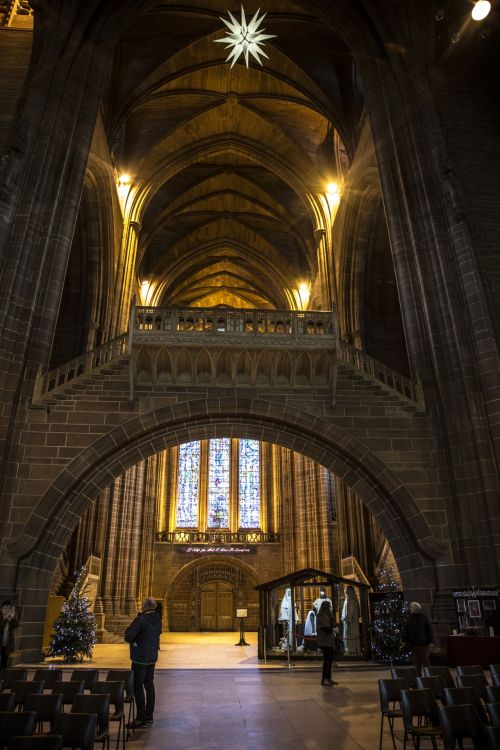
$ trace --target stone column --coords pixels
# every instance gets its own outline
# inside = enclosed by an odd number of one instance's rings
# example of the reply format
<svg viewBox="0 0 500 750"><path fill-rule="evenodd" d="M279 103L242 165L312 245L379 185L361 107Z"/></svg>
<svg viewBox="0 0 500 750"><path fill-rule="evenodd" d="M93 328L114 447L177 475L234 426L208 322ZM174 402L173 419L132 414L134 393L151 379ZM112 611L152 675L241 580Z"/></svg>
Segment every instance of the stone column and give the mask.
<svg viewBox="0 0 500 750"><path fill-rule="evenodd" d="M0 491L4 519L9 518L10 485L19 437L16 429L26 402L30 398L37 369L48 364L90 147L101 97L110 72L115 44L122 27L135 4L132 0L32 0L36 12L32 55L29 71L0 163ZM10 587L14 564L3 551L0 584ZM0 529L2 537L10 537L10 525L4 522Z"/></svg>
<svg viewBox="0 0 500 750"><path fill-rule="evenodd" d="M494 549L500 531L497 519L485 525L483 518L498 519L500 428L496 414L500 369L494 324L490 315L467 209L459 182L454 172L428 76L428 66L418 45L422 40L417 33L408 43L404 66L397 52L391 52L391 61L359 60L376 153L412 373L423 381L429 407L440 435L443 480L435 493L446 500L449 520L451 557L446 566L437 569L438 587L496 584L500 578L498 556L483 554L486 548Z"/></svg>

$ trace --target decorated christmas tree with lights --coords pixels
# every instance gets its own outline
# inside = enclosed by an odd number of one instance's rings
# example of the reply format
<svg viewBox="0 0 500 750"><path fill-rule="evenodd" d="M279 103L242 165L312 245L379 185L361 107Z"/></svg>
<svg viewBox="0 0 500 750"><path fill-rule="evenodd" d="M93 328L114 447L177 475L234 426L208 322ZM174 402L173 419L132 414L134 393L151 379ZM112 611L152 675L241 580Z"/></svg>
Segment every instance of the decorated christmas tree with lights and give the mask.
<svg viewBox="0 0 500 750"><path fill-rule="evenodd" d="M385 595L374 604L374 618L372 624L372 649L374 660L394 664L406 662L409 655L408 651L401 650L401 642L404 625L407 617L408 607L399 590L400 586L394 574L393 566L385 560L379 572L379 582L377 590Z"/></svg>
<svg viewBox="0 0 500 750"><path fill-rule="evenodd" d="M64 603L60 614L55 622L49 650L50 656L62 656L66 663L82 662L86 658L91 659L94 646L96 642L96 622L94 614L90 610L90 605L85 593L87 571L84 566L79 572L76 583L68 599Z"/></svg>

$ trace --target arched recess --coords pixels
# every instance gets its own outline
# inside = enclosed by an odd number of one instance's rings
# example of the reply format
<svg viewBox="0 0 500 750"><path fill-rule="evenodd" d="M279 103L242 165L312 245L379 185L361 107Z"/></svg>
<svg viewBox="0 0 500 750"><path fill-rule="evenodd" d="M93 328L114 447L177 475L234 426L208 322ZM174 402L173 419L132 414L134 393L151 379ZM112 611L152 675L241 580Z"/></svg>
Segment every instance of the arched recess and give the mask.
<svg viewBox="0 0 500 750"><path fill-rule="evenodd" d="M143 459L164 449L193 439L198 435L208 438L221 436L244 437L277 444L308 456L342 479L361 499L377 521L393 550L405 589L417 596L436 589L436 562L444 553L445 547L434 539L424 516L414 498L388 466L363 443L326 419L281 403L235 396L222 399L207 398L166 406L135 416L97 440L69 463L46 492L27 521L21 535L9 545L9 554L18 560L17 588L20 606L28 608L30 626L34 633L22 634L21 641L28 639L26 649L39 649L43 632L44 609L56 565L71 534L81 516L102 490L127 469Z"/></svg>
<svg viewBox="0 0 500 750"><path fill-rule="evenodd" d="M252 628L257 626L258 595L254 588L257 584L263 582L259 578L256 570L242 560L222 555L210 555L209 559L205 558L193 560L185 564L173 577L163 597L164 607L170 629L175 631L176 617L173 611L173 607L179 597L179 592L185 582L191 579L193 573L205 572L207 578L211 575L218 579L217 568L229 567L239 572L244 581L242 589L243 598L241 602L235 602L236 606L250 606L250 617ZM199 611L189 613L184 629L189 630L199 629ZM194 609L198 610L200 603L198 599L199 592L192 592Z"/></svg>

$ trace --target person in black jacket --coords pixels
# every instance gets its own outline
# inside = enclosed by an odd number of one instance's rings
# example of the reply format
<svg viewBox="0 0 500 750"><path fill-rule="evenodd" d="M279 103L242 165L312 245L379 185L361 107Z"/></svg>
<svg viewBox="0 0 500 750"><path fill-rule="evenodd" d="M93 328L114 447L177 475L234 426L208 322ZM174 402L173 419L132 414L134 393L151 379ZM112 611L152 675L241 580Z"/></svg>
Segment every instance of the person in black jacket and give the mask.
<svg viewBox="0 0 500 750"><path fill-rule="evenodd" d="M2 603L0 621L1 654L0 659L0 665L2 669L7 667L9 656L14 649L14 631L19 625L18 621L15 614L15 610L10 601L7 600Z"/></svg>
<svg viewBox="0 0 500 750"><path fill-rule="evenodd" d="M130 644L130 655L134 677L134 694L137 710L134 728L143 727L153 723L153 716L155 704L154 672L158 654L161 629L161 618L156 609L156 600L150 597L144 601L142 610L125 631L124 639Z"/></svg>
<svg viewBox="0 0 500 750"><path fill-rule="evenodd" d="M403 636L403 644L411 649L413 659L418 676L422 675L422 666L429 666L429 656L430 648L433 644L433 635L429 619L422 611L421 605L417 602L410 603L410 613L404 627Z"/></svg>

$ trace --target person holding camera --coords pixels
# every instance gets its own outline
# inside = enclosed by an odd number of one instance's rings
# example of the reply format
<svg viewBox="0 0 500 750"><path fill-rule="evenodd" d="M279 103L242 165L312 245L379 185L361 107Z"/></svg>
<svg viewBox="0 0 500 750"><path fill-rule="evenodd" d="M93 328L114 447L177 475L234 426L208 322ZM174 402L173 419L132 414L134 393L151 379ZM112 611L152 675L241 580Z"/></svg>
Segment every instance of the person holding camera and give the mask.
<svg viewBox="0 0 500 750"><path fill-rule="evenodd" d="M19 625L18 621L15 614L15 609L12 605L11 602L6 600L2 603L0 624L1 644L0 668L7 668L9 655L11 654L14 649L14 631Z"/></svg>
<svg viewBox="0 0 500 750"><path fill-rule="evenodd" d="M130 644L130 655L134 680L134 696L137 709L137 713L133 728L140 728L152 724L155 705L154 670L158 656L160 636L162 628L161 617L157 610L157 603L154 598L148 596L143 603L142 610L128 627L124 634L125 641Z"/></svg>

